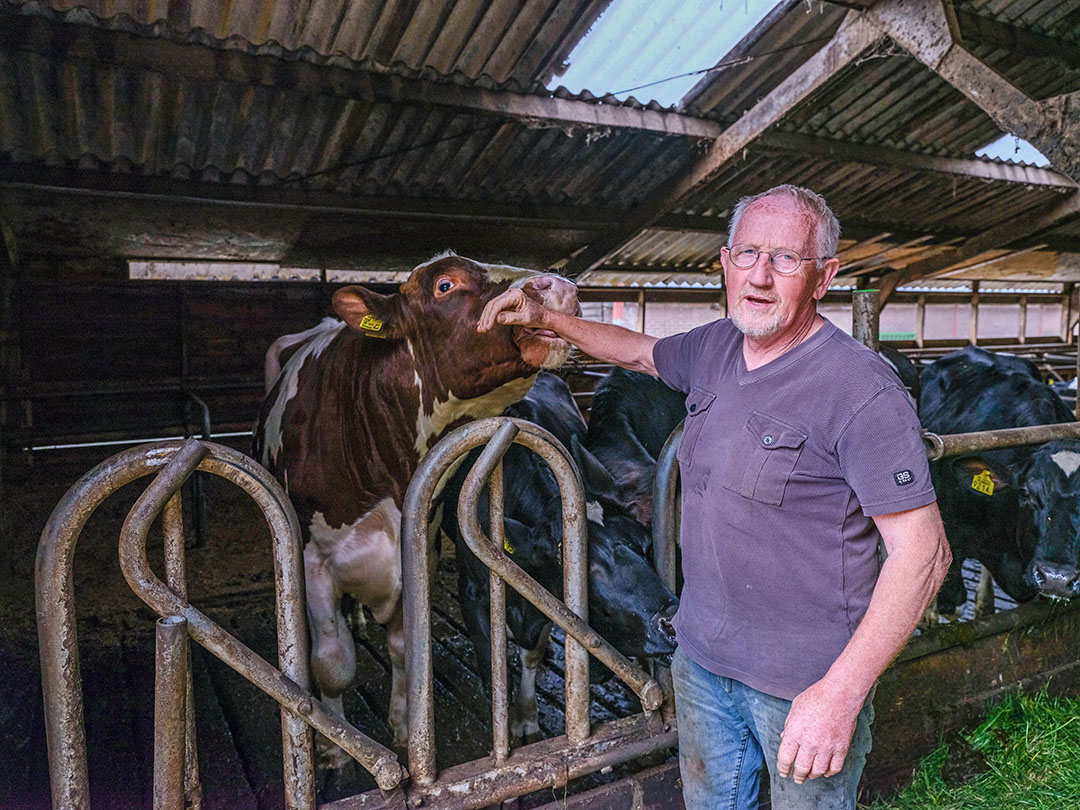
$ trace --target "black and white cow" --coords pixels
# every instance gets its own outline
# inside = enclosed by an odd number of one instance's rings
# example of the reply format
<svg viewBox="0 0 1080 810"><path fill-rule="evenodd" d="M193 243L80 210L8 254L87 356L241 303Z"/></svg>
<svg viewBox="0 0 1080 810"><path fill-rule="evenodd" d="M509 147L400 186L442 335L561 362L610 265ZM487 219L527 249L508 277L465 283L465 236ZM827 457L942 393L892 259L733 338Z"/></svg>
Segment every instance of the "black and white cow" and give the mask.
<svg viewBox="0 0 1080 810"><path fill-rule="evenodd" d="M1006 593L1018 601L1029 600L1039 593L1055 598L1072 598L1080 591L1080 440L1056 440L1037 446L1024 446L944 459L930 465L941 511L954 562L938 597L939 612L946 613L962 605L967 597L959 572L963 558L979 559ZM1041 379L1036 365L1024 359L970 347L944 356L923 371L920 416L924 428L939 434L962 433L1075 421L1058 396Z"/></svg>
<svg viewBox="0 0 1080 810"><path fill-rule="evenodd" d="M589 625L628 657L669 658L676 648L672 621L678 602L651 566L651 537L618 499L611 476L581 444L586 426L565 383L555 375L542 373L525 399L505 410L506 415L528 420L548 430L570 449L582 474L587 504ZM561 548L561 502L555 476L538 455L520 445L511 446L504 457L505 548L513 561L554 595L561 598L563 591ZM456 515L456 504L463 481L479 453L476 449L454 475L443 494L449 500L443 511L443 528L456 545L461 606L483 677L490 682L490 654L489 571L462 539ZM515 739L530 738L538 732L535 677L548 645L550 621L515 590L507 589L507 624L521 655L522 671L512 710L511 731ZM483 491L478 514L484 533L489 532L487 489Z"/></svg>
<svg viewBox="0 0 1080 810"><path fill-rule="evenodd" d="M653 513L652 490L656 465L661 449L672 431L685 418L685 394L674 390L653 376L616 367L598 385L593 398L585 446L606 468L614 480L620 499L630 506L635 518L647 527L651 526Z"/></svg>

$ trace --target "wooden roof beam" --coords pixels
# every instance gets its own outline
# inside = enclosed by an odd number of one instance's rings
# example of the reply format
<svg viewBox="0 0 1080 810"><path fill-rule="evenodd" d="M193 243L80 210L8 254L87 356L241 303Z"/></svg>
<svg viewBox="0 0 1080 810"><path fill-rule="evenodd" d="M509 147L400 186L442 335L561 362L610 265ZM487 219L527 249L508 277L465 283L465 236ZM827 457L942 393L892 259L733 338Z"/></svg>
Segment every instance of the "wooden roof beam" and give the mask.
<svg viewBox="0 0 1080 810"><path fill-rule="evenodd" d="M604 260L640 231L668 212L696 188L717 175L730 160L834 76L850 64L881 36L879 29L855 10L847 15L832 39L712 142L706 155L697 161L687 173L673 179L657 190L648 203L639 206L626 217L625 226L611 231L568 260L565 270L569 275L574 276L603 264Z"/></svg>
<svg viewBox="0 0 1080 810"><path fill-rule="evenodd" d="M921 280L946 275L960 264L984 253L1027 238L1056 226L1080 213L1080 192L1075 192L1046 210L1006 220L994 227L962 243L955 251L911 263L901 269L886 274L877 285L883 305L899 286Z"/></svg>
<svg viewBox="0 0 1080 810"><path fill-rule="evenodd" d="M881 31L950 84L986 113L1003 132L1011 133L1028 141L1044 154L1055 168L1074 180L1080 181L1080 92L1041 101L1035 101L972 54L963 45L958 21L950 0L881 0L866 13Z"/></svg>
<svg viewBox="0 0 1080 810"><path fill-rule="evenodd" d="M1075 188L1076 184L1072 179L1054 170L974 158L968 159L934 156L882 146L861 144L826 138L773 130L762 135L758 142L764 146L849 163L857 163L881 167L891 167L909 171L938 173L984 180L1012 182L1034 185Z"/></svg>

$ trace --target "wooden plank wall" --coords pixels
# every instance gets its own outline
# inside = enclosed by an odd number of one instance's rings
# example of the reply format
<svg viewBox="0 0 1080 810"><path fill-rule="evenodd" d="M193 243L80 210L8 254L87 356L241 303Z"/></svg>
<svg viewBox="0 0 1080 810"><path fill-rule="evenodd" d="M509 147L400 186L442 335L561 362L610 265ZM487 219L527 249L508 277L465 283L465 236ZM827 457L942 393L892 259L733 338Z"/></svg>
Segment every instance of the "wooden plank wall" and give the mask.
<svg viewBox="0 0 1080 810"><path fill-rule="evenodd" d="M4 433L8 446L183 434L188 423L200 425L198 413L189 406L185 392L190 391L208 403L214 430L246 429L255 420L262 397L262 372L264 351L276 337L309 328L327 314L332 288L324 284L268 283L263 284L123 281L74 284L63 281L20 280L15 289L15 324L21 352L21 373L7 385L18 407L9 407Z"/></svg>

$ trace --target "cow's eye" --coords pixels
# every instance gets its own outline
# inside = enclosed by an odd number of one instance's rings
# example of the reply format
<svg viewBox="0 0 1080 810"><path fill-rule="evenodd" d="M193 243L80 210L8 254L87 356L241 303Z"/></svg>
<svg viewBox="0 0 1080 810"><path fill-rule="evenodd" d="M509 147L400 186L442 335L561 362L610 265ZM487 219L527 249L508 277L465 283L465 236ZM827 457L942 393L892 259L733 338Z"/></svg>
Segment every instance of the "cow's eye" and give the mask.
<svg viewBox="0 0 1080 810"><path fill-rule="evenodd" d="M435 287L437 294L444 295L450 291L454 286L453 280L448 277L440 277L436 283Z"/></svg>

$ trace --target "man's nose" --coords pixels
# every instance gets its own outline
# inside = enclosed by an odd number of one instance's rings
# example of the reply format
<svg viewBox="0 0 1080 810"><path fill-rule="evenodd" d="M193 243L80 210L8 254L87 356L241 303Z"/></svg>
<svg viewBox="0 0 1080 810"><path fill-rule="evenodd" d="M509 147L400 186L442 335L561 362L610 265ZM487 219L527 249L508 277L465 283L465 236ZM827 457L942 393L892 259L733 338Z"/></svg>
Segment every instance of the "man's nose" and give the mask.
<svg viewBox="0 0 1080 810"><path fill-rule="evenodd" d="M751 267L748 274L748 280L756 286L766 286L772 283L773 277L772 268L771 253L765 252L760 252L755 262Z"/></svg>

